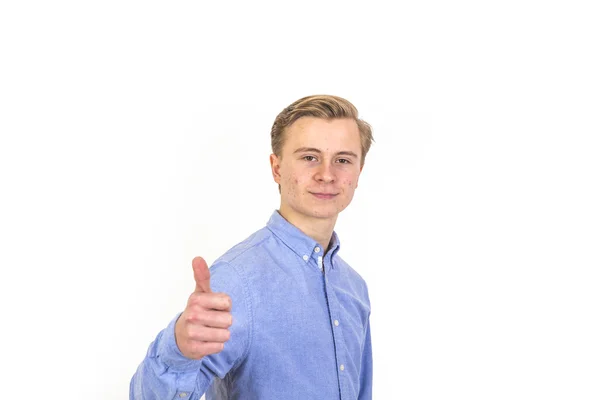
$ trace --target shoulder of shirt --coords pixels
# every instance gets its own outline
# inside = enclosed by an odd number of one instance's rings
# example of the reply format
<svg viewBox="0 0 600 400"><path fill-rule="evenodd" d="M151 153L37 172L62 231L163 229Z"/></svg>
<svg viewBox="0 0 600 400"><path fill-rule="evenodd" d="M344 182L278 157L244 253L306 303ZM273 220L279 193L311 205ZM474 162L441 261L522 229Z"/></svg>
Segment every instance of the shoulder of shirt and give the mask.
<svg viewBox="0 0 600 400"><path fill-rule="evenodd" d="M354 280L361 282L361 283L366 285L366 282L362 276L355 270L344 260L343 260L341 256L337 255L336 254L335 259L336 267L341 268Z"/></svg>
<svg viewBox="0 0 600 400"><path fill-rule="evenodd" d="M214 264L221 264L223 263L233 265L242 265L246 261L246 257L253 253L251 251L259 248L274 235L267 227L263 227L249 236L249 237L235 245L228 250L216 260Z"/></svg>

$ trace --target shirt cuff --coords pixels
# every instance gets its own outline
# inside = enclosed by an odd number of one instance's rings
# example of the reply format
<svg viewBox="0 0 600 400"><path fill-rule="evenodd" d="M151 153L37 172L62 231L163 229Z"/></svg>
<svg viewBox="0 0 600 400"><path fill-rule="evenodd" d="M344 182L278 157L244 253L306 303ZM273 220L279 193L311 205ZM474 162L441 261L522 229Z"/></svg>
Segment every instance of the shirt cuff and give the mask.
<svg viewBox="0 0 600 400"><path fill-rule="evenodd" d="M193 370L198 370L201 365L201 360L195 360L185 357L181 352L177 345L175 338L175 325L181 313L179 313L170 323L167 328L163 332L158 347L158 356L168 367L174 371L179 371L183 372Z"/></svg>

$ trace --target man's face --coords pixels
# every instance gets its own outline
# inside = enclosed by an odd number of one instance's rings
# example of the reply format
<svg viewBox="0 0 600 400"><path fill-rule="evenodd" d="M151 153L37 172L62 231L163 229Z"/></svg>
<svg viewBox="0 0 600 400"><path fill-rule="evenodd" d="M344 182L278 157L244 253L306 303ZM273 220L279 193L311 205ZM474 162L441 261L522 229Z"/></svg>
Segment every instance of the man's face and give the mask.
<svg viewBox="0 0 600 400"><path fill-rule="evenodd" d="M362 168L360 164L361 156L361 144L359 130L355 121L351 119L340 119L328 120L311 117L302 117L287 128L280 158L271 154L271 163L274 180L281 185L281 208L300 216L312 218L334 218L351 203Z"/></svg>

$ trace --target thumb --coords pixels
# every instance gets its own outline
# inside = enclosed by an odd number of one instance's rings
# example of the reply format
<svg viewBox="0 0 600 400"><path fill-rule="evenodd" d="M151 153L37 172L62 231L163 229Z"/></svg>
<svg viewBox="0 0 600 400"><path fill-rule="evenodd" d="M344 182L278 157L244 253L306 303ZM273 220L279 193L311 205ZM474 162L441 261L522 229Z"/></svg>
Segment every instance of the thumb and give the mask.
<svg viewBox="0 0 600 400"><path fill-rule="evenodd" d="M196 283L196 292L207 293L211 293L210 282L210 272L207 265L206 261L201 257L196 257L192 260L192 264L194 275L194 279Z"/></svg>

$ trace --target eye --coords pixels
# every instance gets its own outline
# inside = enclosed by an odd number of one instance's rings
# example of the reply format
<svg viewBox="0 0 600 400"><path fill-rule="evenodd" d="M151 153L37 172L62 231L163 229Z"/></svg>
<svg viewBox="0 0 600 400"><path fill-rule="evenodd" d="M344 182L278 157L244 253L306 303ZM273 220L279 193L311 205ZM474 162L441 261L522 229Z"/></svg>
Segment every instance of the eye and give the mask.
<svg viewBox="0 0 600 400"><path fill-rule="evenodd" d="M316 159L317 158L311 155L305 155L307 156L303 156L302 158L307 161L315 161Z"/></svg>
<svg viewBox="0 0 600 400"><path fill-rule="evenodd" d="M346 164L351 164L351 161L347 159L339 159L337 160L339 163Z"/></svg>

